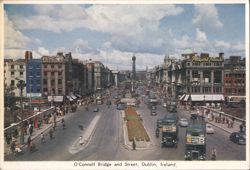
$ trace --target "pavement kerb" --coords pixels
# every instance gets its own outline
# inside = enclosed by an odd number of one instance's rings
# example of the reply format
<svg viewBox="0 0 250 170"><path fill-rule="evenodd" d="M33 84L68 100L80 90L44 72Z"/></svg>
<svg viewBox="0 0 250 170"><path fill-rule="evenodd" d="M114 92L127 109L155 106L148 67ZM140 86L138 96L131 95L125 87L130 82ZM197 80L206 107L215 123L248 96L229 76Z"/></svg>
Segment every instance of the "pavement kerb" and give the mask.
<svg viewBox="0 0 250 170"><path fill-rule="evenodd" d="M96 128L96 126L101 116L102 115L96 115L92 121L90 123L81 136L82 136L83 143L84 144L80 146L79 144L80 140L79 138L73 143L69 149L69 152L72 154L74 154L86 148L90 142L94 133L94 132Z"/></svg>
<svg viewBox="0 0 250 170"><path fill-rule="evenodd" d="M226 132L230 134L233 132L229 130L218 125L218 124L211 122L213 121L209 121L206 123L212 124L210 125L216 126L216 127L221 129ZM186 113L189 114L188 111L189 110L185 110Z"/></svg>
<svg viewBox="0 0 250 170"><path fill-rule="evenodd" d="M125 149L132 150L133 150L132 144L129 144L132 142L129 142L128 138L128 134L127 130L126 121L124 119L125 115L124 111L121 111L121 115L122 123L123 131L124 145ZM136 147L136 149L135 151L138 150L136 151L141 150L148 150L151 148L143 147Z"/></svg>
<svg viewBox="0 0 250 170"><path fill-rule="evenodd" d="M216 124L212 122L206 122L221 129L225 131L226 132L231 134L232 132Z"/></svg>

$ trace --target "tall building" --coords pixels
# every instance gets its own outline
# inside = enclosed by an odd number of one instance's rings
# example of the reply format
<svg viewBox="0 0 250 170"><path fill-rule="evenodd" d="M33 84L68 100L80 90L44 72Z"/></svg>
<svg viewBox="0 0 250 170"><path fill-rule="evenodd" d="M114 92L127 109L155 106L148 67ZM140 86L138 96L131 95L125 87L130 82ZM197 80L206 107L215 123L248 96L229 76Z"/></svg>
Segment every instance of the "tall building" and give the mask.
<svg viewBox="0 0 250 170"><path fill-rule="evenodd" d="M134 55L132 58L133 63L132 68L132 80L136 80L136 62L135 64L136 60L136 58Z"/></svg>
<svg viewBox="0 0 250 170"><path fill-rule="evenodd" d="M27 97L38 97L42 96L42 60L40 59L35 59L29 58L28 62L27 60L26 71L26 85Z"/></svg>
<svg viewBox="0 0 250 170"><path fill-rule="evenodd" d="M59 53L55 56L43 56L42 59L42 66L43 74L42 72L43 80L43 96L60 96L67 95L66 90L66 81L67 83L66 76L66 69L64 56L60 53Z"/></svg>
<svg viewBox="0 0 250 170"><path fill-rule="evenodd" d="M13 61L15 60L9 59L5 59L4 62L4 75L5 79L4 81L5 87L10 87L12 88L15 95L16 96L20 96L20 89L17 88L17 85L20 80L24 81L26 84L26 64L25 59L20 59ZM23 92L23 96L26 96L26 87L24 87Z"/></svg>
<svg viewBox="0 0 250 170"><path fill-rule="evenodd" d="M241 56L230 56L230 58L225 60L224 71L224 95L227 96L245 96L246 94L246 89L245 91L246 85L246 78L245 71L246 73L245 64L245 58L241 60Z"/></svg>

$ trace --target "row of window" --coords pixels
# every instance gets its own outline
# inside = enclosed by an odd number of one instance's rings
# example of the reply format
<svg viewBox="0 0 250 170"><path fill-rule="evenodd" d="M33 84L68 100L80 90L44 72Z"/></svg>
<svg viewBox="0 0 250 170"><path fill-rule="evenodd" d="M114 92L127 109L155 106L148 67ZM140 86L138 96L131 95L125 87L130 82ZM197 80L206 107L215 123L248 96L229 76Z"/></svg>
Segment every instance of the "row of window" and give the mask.
<svg viewBox="0 0 250 170"><path fill-rule="evenodd" d="M245 89L244 88L240 89L234 89L236 88L232 89L230 88L226 88L224 89L225 93L230 94L234 93L235 94L240 93L241 94L245 94Z"/></svg>
<svg viewBox="0 0 250 170"><path fill-rule="evenodd" d="M58 88L58 93L55 93L55 89L53 87L52 92L53 90L53 94L63 95L63 93L61 92L63 92L61 88ZM48 92L48 88L43 88L43 92L46 93Z"/></svg>
<svg viewBox="0 0 250 170"><path fill-rule="evenodd" d="M234 73L236 74L232 73L227 73L226 72L225 77L230 77L241 78L245 78L245 74L240 74Z"/></svg>
<svg viewBox="0 0 250 170"><path fill-rule="evenodd" d="M54 80L56 79L51 79L53 80L50 80L51 85L54 85L56 81ZM43 79L43 84L47 84L48 83L47 79ZM62 79L58 79L57 82L58 84L62 84Z"/></svg>
<svg viewBox="0 0 250 170"><path fill-rule="evenodd" d="M54 65L50 65L50 68L56 68L58 66L58 68L62 68L62 65ZM44 68L49 68L49 65L44 65Z"/></svg>
<svg viewBox="0 0 250 170"><path fill-rule="evenodd" d="M222 63L220 62L189 62L188 61L187 66L222 66Z"/></svg>
<svg viewBox="0 0 250 170"><path fill-rule="evenodd" d="M24 65L19 65L20 70L21 69L24 69ZM15 65L10 65L11 69L14 69L15 67ZM6 64L5 65L6 67Z"/></svg>
<svg viewBox="0 0 250 170"><path fill-rule="evenodd" d="M44 76L47 76L48 74L48 72L46 71L44 71ZM55 75L55 72L50 72L50 75L53 76ZM58 75L61 76L62 74L62 72L58 72Z"/></svg>
<svg viewBox="0 0 250 170"><path fill-rule="evenodd" d="M234 83L235 84L240 83L244 84L245 82L245 80L243 79L240 79L236 80L225 80L225 83L231 83L229 84Z"/></svg>
<svg viewBox="0 0 250 170"><path fill-rule="evenodd" d="M221 93L222 92L222 88L220 87L213 87L213 92L211 87L202 87L204 88L196 87L187 87L187 92L190 93L213 93L211 92L216 93Z"/></svg>

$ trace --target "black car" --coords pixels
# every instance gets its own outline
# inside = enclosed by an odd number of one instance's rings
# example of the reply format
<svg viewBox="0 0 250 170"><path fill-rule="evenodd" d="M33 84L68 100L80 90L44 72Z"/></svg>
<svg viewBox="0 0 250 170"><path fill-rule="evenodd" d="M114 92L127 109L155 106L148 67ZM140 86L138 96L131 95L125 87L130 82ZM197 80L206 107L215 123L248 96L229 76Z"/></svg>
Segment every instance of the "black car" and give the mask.
<svg viewBox="0 0 250 170"><path fill-rule="evenodd" d="M235 132L231 133L229 138L230 138L231 141L240 145L245 145L246 143L246 134L241 132Z"/></svg>
<svg viewBox="0 0 250 170"><path fill-rule="evenodd" d="M198 116L196 113L191 113L191 119L196 120Z"/></svg>

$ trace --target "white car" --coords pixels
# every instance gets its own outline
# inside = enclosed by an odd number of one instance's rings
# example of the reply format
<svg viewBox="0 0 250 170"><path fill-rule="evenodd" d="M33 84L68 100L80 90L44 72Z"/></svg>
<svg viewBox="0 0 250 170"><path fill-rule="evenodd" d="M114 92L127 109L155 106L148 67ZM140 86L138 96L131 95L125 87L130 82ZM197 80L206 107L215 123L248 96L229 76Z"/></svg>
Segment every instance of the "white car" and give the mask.
<svg viewBox="0 0 250 170"><path fill-rule="evenodd" d="M206 133L209 134L214 134L214 130L211 125L207 124L206 127Z"/></svg>
<svg viewBox="0 0 250 170"><path fill-rule="evenodd" d="M161 105L166 108L168 106L166 105L168 104L164 103Z"/></svg>
<svg viewBox="0 0 250 170"><path fill-rule="evenodd" d="M182 127L187 127L189 124L187 119L185 118L181 118L179 121L179 125Z"/></svg>

